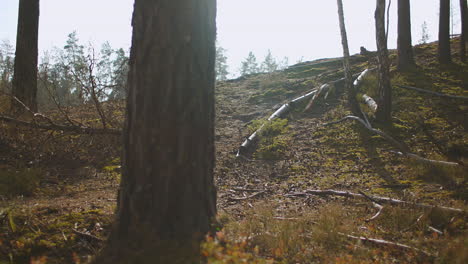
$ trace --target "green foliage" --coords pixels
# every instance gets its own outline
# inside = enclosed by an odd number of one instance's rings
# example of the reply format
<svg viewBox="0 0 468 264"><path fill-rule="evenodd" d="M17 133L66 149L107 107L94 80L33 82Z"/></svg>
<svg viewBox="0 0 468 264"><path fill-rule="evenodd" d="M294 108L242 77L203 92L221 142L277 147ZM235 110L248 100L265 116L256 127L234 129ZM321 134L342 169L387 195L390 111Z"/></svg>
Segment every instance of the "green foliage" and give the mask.
<svg viewBox="0 0 468 264"><path fill-rule="evenodd" d="M43 173L40 169L31 169L27 168L13 171L11 170L4 170L0 171L0 195L12 196L17 195L25 195L27 196L32 195L38 186Z"/></svg>
<svg viewBox="0 0 468 264"><path fill-rule="evenodd" d="M275 71L277 70L279 66L275 59L274 58L271 52L271 50L268 50L268 52L262 64L261 69L262 72L270 73Z"/></svg>
<svg viewBox="0 0 468 264"><path fill-rule="evenodd" d="M226 51L227 50L217 45L216 47L216 51L215 68L216 80L222 81L227 80L227 75L229 74L228 69L227 60L227 56L225 55Z"/></svg>
<svg viewBox="0 0 468 264"><path fill-rule="evenodd" d="M243 76L251 74L255 74L259 72L260 70L257 61L256 56L252 53L254 52L249 52L249 53L246 59L242 62L240 72L242 77Z"/></svg>

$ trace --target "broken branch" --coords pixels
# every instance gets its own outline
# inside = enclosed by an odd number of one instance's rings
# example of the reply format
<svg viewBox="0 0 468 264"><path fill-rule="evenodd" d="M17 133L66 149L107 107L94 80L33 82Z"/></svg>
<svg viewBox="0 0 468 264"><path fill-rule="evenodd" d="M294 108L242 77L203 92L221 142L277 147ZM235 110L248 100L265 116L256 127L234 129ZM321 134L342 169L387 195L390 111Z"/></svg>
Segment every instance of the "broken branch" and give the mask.
<svg viewBox="0 0 468 264"><path fill-rule="evenodd" d="M340 235L345 236L349 238L359 240L365 242L370 242L376 244L382 245L391 246L407 250L410 250L418 252L430 257L432 257L433 256L429 253L423 250L407 245L395 242L379 239L368 238L361 236L358 237L356 236L339 233Z"/></svg>
<svg viewBox="0 0 468 264"><path fill-rule="evenodd" d="M65 131L72 132L80 134L99 134L104 135L102 134L115 135L121 135L122 131L116 129L112 129L108 128L104 129L86 127L76 126L67 126L55 124L51 124L47 125L35 123L28 122L16 119L6 116L0 115L0 120L6 122L12 123L23 126L39 129L48 130L52 130Z"/></svg>
<svg viewBox="0 0 468 264"><path fill-rule="evenodd" d="M466 213L466 211L462 209L455 208L442 206L435 206L426 204L410 202L391 198L387 197L383 197L368 195L371 199L379 203L387 203L395 205L403 205L415 207L425 209L439 209L445 211L457 213ZM330 190L307 190L304 192L300 192L288 194L285 196L289 197L293 197L313 195L333 195L337 196L357 198L364 199L368 199L363 195L358 193L354 193L346 191Z"/></svg>
<svg viewBox="0 0 468 264"><path fill-rule="evenodd" d="M357 121L362 124L362 125L373 133L379 135L397 147L401 152L394 152L394 153L408 157L426 163L442 165L449 166L460 166L460 164L455 162L441 161L437 160L433 160L421 157L413 153L409 152L405 146L390 136L383 132L377 129L372 128L371 126L362 119L358 117L354 116L347 116L343 118L343 119L325 124L324 126L332 125L335 124L340 123L347 120L353 120Z"/></svg>
<svg viewBox="0 0 468 264"><path fill-rule="evenodd" d="M433 95L435 96L449 98L453 99L457 99L468 100L468 97L464 96L450 95L442 93L432 91L420 88L410 86L402 85L398 85L398 87L411 90L420 92Z"/></svg>

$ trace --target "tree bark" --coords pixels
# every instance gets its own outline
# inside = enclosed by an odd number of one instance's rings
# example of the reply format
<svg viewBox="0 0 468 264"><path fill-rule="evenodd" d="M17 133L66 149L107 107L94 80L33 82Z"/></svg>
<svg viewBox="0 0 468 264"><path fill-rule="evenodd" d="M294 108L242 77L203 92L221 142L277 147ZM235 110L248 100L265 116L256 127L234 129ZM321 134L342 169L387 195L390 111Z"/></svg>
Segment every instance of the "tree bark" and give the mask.
<svg viewBox="0 0 468 264"><path fill-rule="evenodd" d="M196 263L199 256L199 243L210 229L210 225L216 213L216 193L213 176L214 160L214 110L216 11L216 0L136 0L132 19L133 33L128 84L129 90L124 138L123 175L119 193L116 224L109 238L108 246L94 263Z"/></svg>
<svg viewBox="0 0 468 264"><path fill-rule="evenodd" d="M440 9L439 26L439 30L438 57L440 64L447 64L451 63L450 36L450 0L440 0Z"/></svg>
<svg viewBox="0 0 468 264"><path fill-rule="evenodd" d="M411 23L410 8L410 4L409 0L398 0L398 38L397 42L398 56L398 69L403 71L409 68L415 64L412 47Z"/></svg>
<svg viewBox="0 0 468 264"><path fill-rule="evenodd" d="M37 95L37 79L38 47L39 4L39 0L20 0L19 5L18 22L17 31L16 50L14 66L13 87L12 94L20 100L34 112L37 112L37 103L36 99ZM13 100L12 101L12 111L17 113L24 111L23 107Z"/></svg>
<svg viewBox="0 0 468 264"><path fill-rule="evenodd" d="M350 55L348 44L347 35L344 18L344 13L342 0L337 0L339 22L343 51L343 63L345 79L345 89L348 94L348 100L349 106L351 110L354 115L361 116L359 105L356 97L357 95L356 91L353 85L352 75L350 67L349 59Z"/></svg>
<svg viewBox="0 0 468 264"><path fill-rule="evenodd" d="M460 0L460 4L461 24L461 30L460 51L460 57L461 61L465 63L466 61L466 48L468 40L468 21L467 17L468 15L467 0Z"/></svg>
<svg viewBox="0 0 468 264"><path fill-rule="evenodd" d="M376 0L376 7L375 15L376 35L377 48L378 60L379 84L379 89L378 108L376 114L376 118L383 123L391 123L391 111L392 95L389 72L389 66L388 53L385 29L385 0Z"/></svg>

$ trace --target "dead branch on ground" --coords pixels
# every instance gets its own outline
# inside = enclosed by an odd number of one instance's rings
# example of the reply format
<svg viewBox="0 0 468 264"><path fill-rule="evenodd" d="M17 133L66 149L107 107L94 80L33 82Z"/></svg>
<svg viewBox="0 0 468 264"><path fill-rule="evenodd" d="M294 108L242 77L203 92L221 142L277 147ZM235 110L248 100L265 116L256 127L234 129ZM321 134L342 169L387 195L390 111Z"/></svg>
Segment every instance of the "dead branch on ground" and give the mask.
<svg viewBox="0 0 468 264"><path fill-rule="evenodd" d="M449 166L460 166L460 164L455 162L441 161L424 158L416 154L409 152L407 147L393 138L387 134L377 129L372 128L371 126L362 119L358 117L354 116L346 116L340 120L328 123L323 126L326 126L336 124L343 122L347 120L352 120L357 121L370 131L375 134L379 135L392 144L397 147L400 151L394 153L408 157L424 163L435 164Z"/></svg>
<svg viewBox="0 0 468 264"><path fill-rule="evenodd" d="M464 96L450 95L442 93L432 91L420 88L404 85L398 85L398 87L411 90L420 92L433 95L435 96L449 98L453 99L457 99L468 100L468 97Z"/></svg>
<svg viewBox="0 0 468 264"><path fill-rule="evenodd" d="M395 247L402 249L415 251L423 254L429 257L434 257L429 253L425 251L411 246L395 242L380 239L368 238L361 236L358 237L356 236L340 233L339 234L348 238L359 240L365 242L370 242L376 244Z"/></svg>
<svg viewBox="0 0 468 264"><path fill-rule="evenodd" d="M24 121L16 119L6 116L0 115L0 120L6 122L13 123L22 126L39 129L47 130L66 131L75 133L80 134L98 134L103 135L107 134L108 135L121 135L122 131L121 130L106 128L106 129L86 127L76 126L66 126L53 123L48 125L31 122Z"/></svg>
<svg viewBox="0 0 468 264"><path fill-rule="evenodd" d="M456 213L461 213L466 214L466 211L462 209L442 206L437 206L420 203L410 202L392 198L369 195L366 195L370 198L368 198L362 194L345 191L331 190L307 190L303 192L298 192L286 194L287 197L302 197L312 195L332 195L336 196L356 198L363 199L371 199L377 202L382 204L386 203L394 205L401 205L414 207L424 209L437 209L449 212Z"/></svg>

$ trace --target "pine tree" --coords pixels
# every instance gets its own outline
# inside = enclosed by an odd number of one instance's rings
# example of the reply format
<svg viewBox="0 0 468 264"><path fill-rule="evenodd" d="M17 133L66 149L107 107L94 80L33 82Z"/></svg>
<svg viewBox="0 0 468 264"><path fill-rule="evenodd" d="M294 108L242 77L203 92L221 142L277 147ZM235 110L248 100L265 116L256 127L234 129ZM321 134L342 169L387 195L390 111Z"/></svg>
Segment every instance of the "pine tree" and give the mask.
<svg viewBox="0 0 468 264"><path fill-rule="evenodd" d="M379 83L379 89L378 108L376 114L377 119L383 123L391 123L392 96L392 92L391 88L389 68L390 66L388 56L387 42L385 28L385 0L377 0L375 15L376 37L377 47L378 61Z"/></svg>
<svg viewBox="0 0 468 264"><path fill-rule="evenodd" d="M258 73L260 70L254 54L252 53L254 52L249 52L248 56L247 57L242 63L240 72L241 74L241 76L246 76L245 75Z"/></svg>
<svg viewBox="0 0 468 264"><path fill-rule="evenodd" d="M225 56L226 51L225 49L217 45L216 50L216 57L215 66L216 80L221 81L227 80L227 77L229 73L228 70L227 59L226 54Z"/></svg>
<svg viewBox="0 0 468 264"><path fill-rule="evenodd" d="M439 33L438 54L439 62L442 64L448 64L452 61L451 57L450 38L450 0L440 0L440 6L439 29Z"/></svg>
<svg viewBox="0 0 468 264"><path fill-rule="evenodd" d="M214 98L215 72L216 0L135 0L133 17L133 31L128 84L129 89L125 126L123 138L123 170L118 202L116 223L111 233L107 246L94 262L99 264L114 263L200 263L200 242L209 230L216 213L216 194L213 175L215 157L214 140ZM186 38L191 35L189 46Z"/></svg>
<svg viewBox="0 0 468 264"><path fill-rule="evenodd" d="M421 26L421 38L418 43L421 44L426 44L429 40L430 36L429 35L426 21L425 20Z"/></svg>
<svg viewBox="0 0 468 264"><path fill-rule="evenodd" d="M414 65L415 65L415 62L413 54L412 45L411 27L410 4L410 0L398 0L398 38L397 42L398 56L398 70L405 70Z"/></svg>
<svg viewBox="0 0 468 264"><path fill-rule="evenodd" d="M272 54L270 49L269 49L262 64L261 69L262 72L270 73L275 71L278 69L278 65Z"/></svg>
<svg viewBox="0 0 468 264"><path fill-rule="evenodd" d="M39 17L39 0L19 0L19 9L17 33L16 50L14 65L13 90L13 95L26 105L33 111L37 111L37 91L38 39ZM24 111L23 106L16 102L16 100L12 100L12 110L15 112L20 112Z"/></svg>

